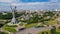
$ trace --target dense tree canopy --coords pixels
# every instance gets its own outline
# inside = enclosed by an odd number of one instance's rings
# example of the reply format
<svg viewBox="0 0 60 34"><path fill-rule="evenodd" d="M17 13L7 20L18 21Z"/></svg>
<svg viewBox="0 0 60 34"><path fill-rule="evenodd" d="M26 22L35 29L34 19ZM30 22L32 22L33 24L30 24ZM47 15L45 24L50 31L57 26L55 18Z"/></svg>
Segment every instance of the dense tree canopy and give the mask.
<svg viewBox="0 0 60 34"><path fill-rule="evenodd" d="M0 19L11 19L12 17L12 13L8 13L5 15L4 16L1 12L0 15ZM15 13L15 16L16 18L22 15L22 14Z"/></svg>

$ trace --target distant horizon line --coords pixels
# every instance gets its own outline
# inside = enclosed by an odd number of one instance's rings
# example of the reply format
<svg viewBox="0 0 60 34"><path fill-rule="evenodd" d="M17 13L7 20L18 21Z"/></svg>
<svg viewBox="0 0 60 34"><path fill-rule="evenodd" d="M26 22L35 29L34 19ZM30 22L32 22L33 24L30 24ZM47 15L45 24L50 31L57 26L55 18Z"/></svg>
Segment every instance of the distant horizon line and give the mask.
<svg viewBox="0 0 60 34"><path fill-rule="evenodd" d="M47 10L41 9L38 10L43 11L47 11L45 10L50 11L60 11L60 9L51 9L49 10L45 9ZM12 11L10 10L0 10L0 12L3 11L3 12L8 11ZM27 9L20 9L21 10L29 10ZM36 10L32 10L30 11L34 11ZM18 10L16 11L19 11L19 8Z"/></svg>

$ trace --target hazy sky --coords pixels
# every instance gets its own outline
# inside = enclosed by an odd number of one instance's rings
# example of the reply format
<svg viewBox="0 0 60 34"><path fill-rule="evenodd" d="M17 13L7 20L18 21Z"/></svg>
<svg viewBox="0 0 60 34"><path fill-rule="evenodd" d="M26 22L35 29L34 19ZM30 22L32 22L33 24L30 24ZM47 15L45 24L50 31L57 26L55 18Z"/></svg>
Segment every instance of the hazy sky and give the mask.
<svg viewBox="0 0 60 34"><path fill-rule="evenodd" d="M0 10L10 10L10 5L15 6L17 6L17 9L21 9L32 10L37 10L42 9L46 10L55 9L60 9L60 0L0 0Z"/></svg>

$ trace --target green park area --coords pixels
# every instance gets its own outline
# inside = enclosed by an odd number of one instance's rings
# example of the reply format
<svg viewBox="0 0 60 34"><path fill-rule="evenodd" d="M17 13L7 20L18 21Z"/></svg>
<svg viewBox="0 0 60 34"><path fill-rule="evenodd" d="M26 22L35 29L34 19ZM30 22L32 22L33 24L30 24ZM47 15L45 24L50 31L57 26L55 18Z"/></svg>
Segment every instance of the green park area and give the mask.
<svg viewBox="0 0 60 34"><path fill-rule="evenodd" d="M38 32L38 34L45 34L46 33L51 34L50 31L51 30L45 30L47 31Z"/></svg>
<svg viewBox="0 0 60 34"><path fill-rule="evenodd" d="M24 25L27 27L25 28L30 28L36 26L38 24L36 23L30 23L32 24L28 24Z"/></svg>
<svg viewBox="0 0 60 34"><path fill-rule="evenodd" d="M60 25L57 30L56 27L51 29L52 30L47 30L39 32L37 33L40 34L60 34Z"/></svg>
<svg viewBox="0 0 60 34"><path fill-rule="evenodd" d="M51 34L55 32L53 31L52 33L51 30L46 30L48 31L44 31L37 33L40 34ZM55 29L58 30L54 33L56 34L60 34L60 29Z"/></svg>
<svg viewBox="0 0 60 34"><path fill-rule="evenodd" d="M58 23L57 20L50 20L48 21L44 21L43 23L47 25L53 25Z"/></svg>
<svg viewBox="0 0 60 34"><path fill-rule="evenodd" d="M17 32L15 28L18 26L14 25L10 26L8 25L4 25L3 28L3 30L14 33L15 32Z"/></svg>
<svg viewBox="0 0 60 34"><path fill-rule="evenodd" d="M9 34L6 32L0 32L0 34Z"/></svg>

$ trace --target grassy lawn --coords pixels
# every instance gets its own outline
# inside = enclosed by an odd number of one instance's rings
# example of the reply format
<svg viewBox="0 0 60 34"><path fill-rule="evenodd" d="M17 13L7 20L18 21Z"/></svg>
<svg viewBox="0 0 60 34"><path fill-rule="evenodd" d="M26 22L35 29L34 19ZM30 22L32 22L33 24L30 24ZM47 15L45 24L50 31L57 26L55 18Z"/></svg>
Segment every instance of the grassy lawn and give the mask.
<svg viewBox="0 0 60 34"><path fill-rule="evenodd" d="M2 28L5 30L10 32L14 32L12 33L16 32L16 29L13 29L16 27L10 27L6 25Z"/></svg>
<svg viewBox="0 0 60 34"><path fill-rule="evenodd" d="M55 20L51 20L49 21L45 21L46 26L47 25L50 25L57 24L57 21ZM37 25L39 23L30 23L32 24L28 24L27 23L26 28L29 28Z"/></svg>
<svg viewBox="0 0 60 34"><path fill-rule="evenodd" d="M57 34L60 34L60 29L55 30L57 31Z"/></svg>
<svg viewBox="0 0 60 34"><path fill-rule="evenodd" d="M60 29L56 29L57 32L60 32Z"/></svg>
<svg viewBox="0 0 60 34"><path fill-rule="evenodd" d="M0 34L9 34L6 32L0 32Z"/></svg>
<svg viewBox="0 0 60 34"><path fill-rule="evenodd" d="M57 31L57 34L60 34L60 29L55 30Z"/></svg>
<svg viewBox="0 0 60 34"><path fill-rule="evenodd" d="M23 22L18 25L22 26L24 25L24 24Z"/></svg>
<svg viewBox="0 0 60 34"><path fill-rule="evenodd" d="M52 31L48 30L47 31L38 32L38 34L42 34L42 32L46 33L47 32L49 33L47 34L51 34L51 32ZM60 34L60 29L56 29L56 34Z"/></svg>
<svg viewBox="0 0 60 34"><path fill-rule="evenodd" d="M50 31L51 30L48 30L46 31L38 32L38 34L42 34L42 32L46 33L47 32L49 33L47 34L51 34Z"/></svg>
<svg viewBox="0 0 60 34"><path fill-rule="evenodd" d="M57 34L60 34L60 32L57 32Z"/></svg>
<svg viewBox="0 0 60 34"><path fill-rule="evenodd" d="M50 25L57 24L57 21L55 20L51 20L49 21L45 21L46 26L47 25ZM42 34L42 32L46 33L47 32L49 33L47 34L51 34L52 33L48 30L49 31L44 31L38 33L38 34ZM56 29L56 33L59 34L60 34L60 29Z"/></svg>
<svg viewBox="0 0 60 34"><path fill-rule="evenodd" d="M5 27L4 29L10 32L14 32L13 33L17 31L13 28L11 27Z"/></svg>
<svg viewBox="0 0 60 34"><path fill-rule="evenodd" d="M57 24L57 21L55 20L49 20L51 21L47 21L43 22L47 25L50 25Z"/></svg>
<svg viewBox="0 0 60 34"><path fill-rule="evenodd" d="M57 24L57 21L55 20L51 20L50 19L49 24Z"/></svg>
<svg viewBox="0 0 60 34"><path fill-rule="evenodd" d="M28 24L24 25L27 27L25 28L29 28L37 25L39 23L30 23L32 24Z"/></svg>

